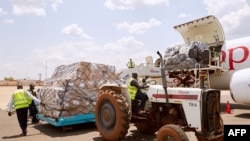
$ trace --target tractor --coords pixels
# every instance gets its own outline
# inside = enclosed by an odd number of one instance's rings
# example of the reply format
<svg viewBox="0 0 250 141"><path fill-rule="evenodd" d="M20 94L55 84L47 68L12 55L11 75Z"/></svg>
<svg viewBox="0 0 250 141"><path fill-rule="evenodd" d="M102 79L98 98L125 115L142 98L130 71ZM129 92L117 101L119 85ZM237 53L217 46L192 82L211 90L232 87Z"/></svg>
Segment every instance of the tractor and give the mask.
<svg viewBox="0 0 250 141"><path fill-rule="evenodd" d="M167 87L165 71L163 64L162 56L159 52L157 52L160 57L161 63L158 67L162 80L162 84L156 84L156 81L152 80L148 82L144 80L143 82L148 84L148 88L145 89L149 99L144 114L138 114L137 111L140 100L130 100L128 89L126 84L106 84L102 86L96 102L95 111L95 117L97 129L104 140L113 141L119 141L125 138L131 123L133 123L139 132L147 134L156 134L157 141L163 141L167 140L176 141L190 141L197 140L201 141L223 140L223 133L224 127L222 119L220 115L220 91L215 89L206 88L202 87L198 88L176 87ZM203 77L205 74L201 72L199 77ZM155 85L151 82L154 81Z"/></svg>

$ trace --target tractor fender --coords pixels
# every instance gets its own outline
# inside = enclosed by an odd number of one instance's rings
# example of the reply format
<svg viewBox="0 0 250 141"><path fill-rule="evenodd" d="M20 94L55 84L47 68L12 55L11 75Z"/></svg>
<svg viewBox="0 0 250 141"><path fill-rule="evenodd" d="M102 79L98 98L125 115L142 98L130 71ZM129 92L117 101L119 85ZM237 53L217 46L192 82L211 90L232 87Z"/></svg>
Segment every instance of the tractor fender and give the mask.
<svg viewBox="0 0 250 141"><path fill-rule="evenodd" d="M101 91L108 90L109 88L109 90L111 89L117 92L117 94L121 94L127 99L129 106L130 110L132 110L131 107L132 109L131 105L132 107L131 100L129 94L127 85L123 84L122 85L120 84L103 84L100 88Z"/></svg>

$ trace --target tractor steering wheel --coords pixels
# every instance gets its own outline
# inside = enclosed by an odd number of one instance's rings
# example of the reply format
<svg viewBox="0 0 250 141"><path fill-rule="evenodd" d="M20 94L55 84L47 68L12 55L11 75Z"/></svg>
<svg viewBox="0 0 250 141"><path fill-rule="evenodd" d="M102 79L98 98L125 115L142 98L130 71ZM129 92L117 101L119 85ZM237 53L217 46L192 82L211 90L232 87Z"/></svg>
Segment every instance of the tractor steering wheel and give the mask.
<svg viewBox="0 0 250 141"><path fill-rule="evenodd" d="M155 80L149 80L145 82L145 85L149 87L151 85L156 85L157 81Z"/></svg>

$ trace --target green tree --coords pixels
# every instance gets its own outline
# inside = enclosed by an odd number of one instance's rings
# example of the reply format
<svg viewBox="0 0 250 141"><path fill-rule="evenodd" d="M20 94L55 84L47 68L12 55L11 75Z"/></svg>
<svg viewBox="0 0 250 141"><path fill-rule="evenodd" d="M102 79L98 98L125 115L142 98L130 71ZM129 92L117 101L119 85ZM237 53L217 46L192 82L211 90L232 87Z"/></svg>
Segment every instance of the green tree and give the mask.
<svg viewBox="0 0 250 141"><path fill-rule="evenodd" d="M12 77L4 77L4 80L9 81L13 81L15 79Z"/></svg>

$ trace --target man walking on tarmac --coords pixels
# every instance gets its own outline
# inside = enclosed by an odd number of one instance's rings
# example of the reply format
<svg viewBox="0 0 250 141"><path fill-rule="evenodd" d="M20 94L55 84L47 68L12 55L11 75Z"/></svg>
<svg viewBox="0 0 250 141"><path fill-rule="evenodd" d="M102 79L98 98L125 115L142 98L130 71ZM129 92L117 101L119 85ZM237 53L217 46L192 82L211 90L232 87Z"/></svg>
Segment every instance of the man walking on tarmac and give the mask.
<svg viewBox="0 0 250 141"><path fill-rule="evenodd" d="M128 89L130 96L131 100L136 100L134 99L141 100L141 102L139 106L139 110L138 114L143 114L144 112L145 105L147 100L148 100L148 98L147 94L143 93L141 90L142 88L146 88L144 86L140 86L137 79L138 75L137 73L132 73L132 78L129 80L127 86L128 84Z"/></svg>
<svg viewBox="0 0 250 141"><path fill-rule="evenodd" d="M22 133L19 135L22 136L26 136L27 134L27 122L28 110L29 104L27 98L29 97L41 104L44 105L40 100L33 96L30 92L23 90L23 86L22 85L18 85L17 88L18 90L15 91L12 95L12 96L9 101L7 109L8 115L10 116L12 115L11 110L12 110L12 106L14 106L14 109L16 110L17 118L19 123L20 129L21 127Z"/></svg>
<svg viewBox="0 0 250 141"><path fill-rule="evenodd" d="M27 99L30 104L29 107L29 113L31 117L32 115L32 124L35 124L39 122L39 121L36 116L38 112L38 110L34 101L32 98L28 97ZM28 91L34 96L37 97L35 90L34 92L35 86L34 84L30 84Z"/></svg>

